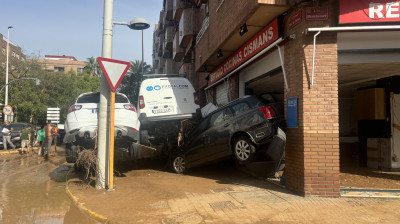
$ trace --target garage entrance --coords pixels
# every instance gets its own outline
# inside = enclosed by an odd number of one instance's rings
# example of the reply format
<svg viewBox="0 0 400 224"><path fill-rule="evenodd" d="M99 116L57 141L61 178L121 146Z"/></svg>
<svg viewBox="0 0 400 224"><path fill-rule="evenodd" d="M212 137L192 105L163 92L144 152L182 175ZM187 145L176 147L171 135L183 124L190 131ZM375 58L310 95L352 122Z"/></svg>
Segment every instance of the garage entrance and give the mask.
<svg viewBox="0 0 400 224"><path fill-rule="evenodd" d="M341 177L341 186L348 187L371 188L400 188L400 160L400 85L400 47L398 31L386 31L382 32L356 32L338 33L339 95L339 118ZM386 181L380 181L383 177Z"/></svg>

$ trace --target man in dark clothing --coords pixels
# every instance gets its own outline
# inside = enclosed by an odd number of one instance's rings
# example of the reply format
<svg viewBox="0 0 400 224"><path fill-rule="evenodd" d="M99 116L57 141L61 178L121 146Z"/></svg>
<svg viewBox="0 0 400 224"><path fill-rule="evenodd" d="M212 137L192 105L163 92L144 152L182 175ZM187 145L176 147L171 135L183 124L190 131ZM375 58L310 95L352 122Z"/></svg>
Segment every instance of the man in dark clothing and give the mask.
<svg viewBox="0 0 400 224"><path fill-rule="evenodd" d="M7 143L14 149L16 148L14 144L11 141L11 133L13 130L13 129L10 124L9 121L5 121L5 122L2 128L3 138L3 144L4 150L7 150Z"/></svg>

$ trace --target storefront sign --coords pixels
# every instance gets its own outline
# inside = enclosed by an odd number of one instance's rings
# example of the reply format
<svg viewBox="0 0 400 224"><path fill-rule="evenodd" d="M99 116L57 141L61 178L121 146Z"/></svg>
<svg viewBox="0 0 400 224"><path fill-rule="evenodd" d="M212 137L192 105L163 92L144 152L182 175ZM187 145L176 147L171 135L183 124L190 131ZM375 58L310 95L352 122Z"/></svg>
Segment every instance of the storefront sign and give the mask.
<svg viewBox="0 0 400 224"><path fill-rule="evenodd" d="M305 19L309 21L318 21L327 20L328 18L328 7L308 7L310 8L306 8L306 15Z"/></svg>
<svg viewBox="0 0 400 224"><path fill-rule="evenodd" d="M344 0L340 0L340 10L339 23L343 24L348 23L365 23L388 22L400 22L400 0L362 0L354 1Z"/></svg>
<svg viewBox="0 0 400 224"><path fill-rule="evenodd" d="M289 29L295 28L294 27L297 25L302 22L302 11L300 8L298 11L293 14L289 17L289 25L288 23Z"/></svg>
<svg viewBox="0 0 400 224"><path fill-rule="evenodd" d="M297 97L287 98L287 127L290 128L296 128L298 127L297 110L298 112L297 101Z"/></svg>
<svg viewBox="0 0 400 224"><path fill-rule="evenodd" d="M278 20L276 19L268 25L237 51L232 55L225 61L214 71L209 75L209 86L226 75L234 69L268 46L280 37L278 26Z"/></svg>

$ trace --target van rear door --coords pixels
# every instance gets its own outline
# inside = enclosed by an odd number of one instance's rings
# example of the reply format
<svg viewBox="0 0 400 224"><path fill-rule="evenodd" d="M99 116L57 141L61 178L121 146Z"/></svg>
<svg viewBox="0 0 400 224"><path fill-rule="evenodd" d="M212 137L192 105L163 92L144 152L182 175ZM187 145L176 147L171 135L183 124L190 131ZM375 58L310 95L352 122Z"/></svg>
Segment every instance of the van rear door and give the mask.
<svg viewBox="0 0 400 224"><path fill-rule="evenodd" d="M195 102L195 92L193 87L187 79L179 77L167 77L165 78L160 78L150 79L144 80L141 86L140 94L143 99L144 103L144 108L141 108L141 113L146 113L146 117L153 117L169 115L192 114L196 113L198 106Z"/></svg>

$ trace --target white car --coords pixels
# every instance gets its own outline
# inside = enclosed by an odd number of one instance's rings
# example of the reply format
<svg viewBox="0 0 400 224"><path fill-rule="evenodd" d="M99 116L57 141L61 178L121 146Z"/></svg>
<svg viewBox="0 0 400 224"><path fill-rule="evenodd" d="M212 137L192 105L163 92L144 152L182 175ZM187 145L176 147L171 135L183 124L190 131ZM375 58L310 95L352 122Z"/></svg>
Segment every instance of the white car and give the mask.
<svg viewBox="0 0 400 224"><path fill-rule="evenodd" d="M73 106L70 106L65 124L65 132L64 143L66 143L66 156L67 162L75 162L80 151L84 149L94 149L95 140L97 132L98 120L98 112L100 97L100 92L89 92L79 95ZM137 112L135 106L132 105L126 95L120 93L116 93L115 98L115 125L114 130L115 144L116 148L125 149L129 148L132 144L134 142L138 141L139 136L138 132L140 124L137 118Z"/></svg>

